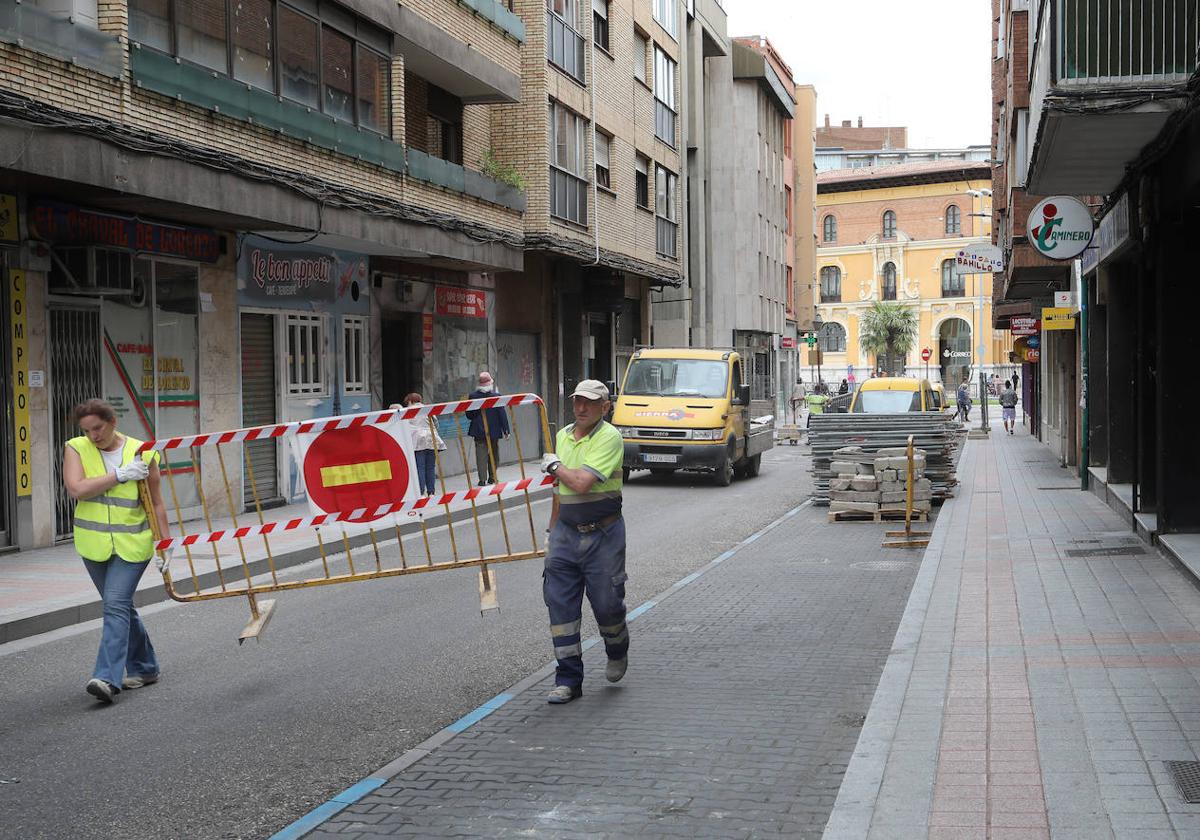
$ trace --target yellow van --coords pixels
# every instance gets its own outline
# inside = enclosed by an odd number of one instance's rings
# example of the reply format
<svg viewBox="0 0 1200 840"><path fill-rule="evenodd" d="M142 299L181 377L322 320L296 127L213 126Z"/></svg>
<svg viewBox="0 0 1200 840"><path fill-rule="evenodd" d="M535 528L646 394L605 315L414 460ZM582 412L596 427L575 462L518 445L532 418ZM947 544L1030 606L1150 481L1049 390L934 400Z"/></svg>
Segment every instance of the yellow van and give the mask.
<svg viewBox="0 0 1200 840"><path fill-rule="evenodd" d="M930 383L927 379L903 377L881 377L865 380L858 389L850 406L850 413L896 413L934 411L938 410Z"/></svg>
<svg viewBox="0 0 1200 840"><path fill-rule="evenodd" d="M647 469L656 474L690 470L710 472L719 486L729 486L734 476L753 477L759 473L762 453L773 446L774 420L752 423L750 387L743 383L742 361L736 351L687 348L638 349L633 355L618 393L612 421L625 439L624 470Z"/></svg>

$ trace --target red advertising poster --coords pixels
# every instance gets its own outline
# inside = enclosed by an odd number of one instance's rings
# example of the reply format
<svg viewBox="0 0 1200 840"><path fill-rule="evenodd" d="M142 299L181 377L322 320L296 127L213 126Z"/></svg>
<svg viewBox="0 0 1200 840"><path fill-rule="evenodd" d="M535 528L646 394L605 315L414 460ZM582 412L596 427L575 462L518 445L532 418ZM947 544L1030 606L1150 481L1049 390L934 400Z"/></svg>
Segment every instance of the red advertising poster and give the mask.
<svg viewBox="0 0 1200 840"><path fill-rule="evenodd" d="M781 349L794 349L796 345L796 340L791 337L781 337L780 344Z"/></svg>
<svg viewBox="0 0 1200 840"><path fill-rule="evenodd" d="M422 314L422 327L423 353L427 355L433 353L434 341L434 315L429 313Z"/></svg>
<svg viewBox="0 0 1200 840"><path fill-rule="evenodd" d="M437 286L436 291L436 312L437 316L469 318L486 318L486 293L480 290L443 286Z"/></svg>
<svg viewBox="0 0 1200 840"><path fill-rule="evenodd" d="M1038 334L1040 330L1040 320L1032 317L1013 317L1010 321L1010 332L1014 337L1029 336L1033 336Z"/></svg>

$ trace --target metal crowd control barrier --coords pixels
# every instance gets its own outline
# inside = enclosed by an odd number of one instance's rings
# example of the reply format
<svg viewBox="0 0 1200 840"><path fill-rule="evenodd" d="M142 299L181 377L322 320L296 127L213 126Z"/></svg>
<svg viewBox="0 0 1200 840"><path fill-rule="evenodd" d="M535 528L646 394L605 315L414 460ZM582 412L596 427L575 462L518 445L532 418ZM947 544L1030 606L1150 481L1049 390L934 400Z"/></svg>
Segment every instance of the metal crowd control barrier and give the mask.
<svg viewBox="0 0 1200 840"><path fill-rule="evenodd" d="M175 471L165 471L164 500L178 520L179 536L161 535L143 482L142 498L155 534L155 551L169 559L163 571L167 594L178 602L194 602L233 597L247 597L252 617L238 641L259 636L271 617L276 602L261 596L288 590L460 568L478 568L481 612L497 608L496 579L491 565L545 556L544 543L537 535L530 491L552 484L554 479L526 467L525 454L540 455L537 441L523 442L515 409L536 410L547 449L552 448L544 402L535 394L518 394L147 441L139 451L187 451L206 530L188 534ZM309 516L270 521L264 509L245 442L269 439L292 442L309 507L321 510ZM520 476L519 480L475 486L463 425L465 413L479 411L485 431L490 432L486 409L499 408L507 414ZM321 559L321 575L299 579L283 579L269 538L291 532L311 534ZM435 449L437 495L420 495L410 436L415 422L437 429L440 421L446 450ZM214 465L219 471L223 499L233 526L214 530L213 486L204 480ZM246 471L244 485L253 497L239 507L227 455L231 447L239 450ZM246 549L261 540L270 579L255 581ZM443 511L448 545L437 548L424 514ZM479 512L478 502L495 498L501 534L489 531ZM216 585L204 586L197 571L197 557L210 552L215 566ZM186 558L191 591L182 591L171 575L171 562L178 562L181 554ZM368 523L369 544L355 554L346 527ZM511 530L508 515L527 521L529 543ZM486 439L492 475L498 476L498 453L489 432ZM416 520L418 528L407 536L402 532L400 516ZM468 512L469 526L454 523L454 511ZM446 476L453 462L461 462L463 476ZM250 525L239 510L253 509ZM464 486L451 490L451 481Z"/></svg>

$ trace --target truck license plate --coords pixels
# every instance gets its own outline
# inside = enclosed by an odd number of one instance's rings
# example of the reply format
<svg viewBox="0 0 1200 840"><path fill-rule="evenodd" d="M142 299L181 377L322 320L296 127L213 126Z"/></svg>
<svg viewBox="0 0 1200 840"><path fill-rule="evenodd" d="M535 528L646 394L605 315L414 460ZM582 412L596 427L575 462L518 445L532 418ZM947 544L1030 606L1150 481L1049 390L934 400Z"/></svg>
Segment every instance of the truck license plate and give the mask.
<svg viewBox="0 0 1200 840"><path fill-rule="evenodd" d="M678 456L674 454L643 454L643 460L647 463L677 463Z"/></svg>

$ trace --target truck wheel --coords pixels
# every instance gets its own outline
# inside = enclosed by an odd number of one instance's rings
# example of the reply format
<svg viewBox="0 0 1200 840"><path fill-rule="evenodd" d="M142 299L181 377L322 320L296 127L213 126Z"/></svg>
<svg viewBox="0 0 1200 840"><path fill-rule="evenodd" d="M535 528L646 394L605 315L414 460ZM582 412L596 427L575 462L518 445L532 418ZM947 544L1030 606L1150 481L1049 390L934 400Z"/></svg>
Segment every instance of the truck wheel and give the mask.
<svg viewBox="0 0 1200 840"><path fill-rule="evenodd" d="M727 487L732 483L734 475L734 468L732 459L727 453L718 465L714 474L714 483L720 487Z"/></svg>
<svg viewBox="0 0 1200 840"><path fill-rule="evenodd" d="M761 467L761 453L752 457L747 463L745 470L746 476L751 478L756 477L759 475Z"/></svg>

